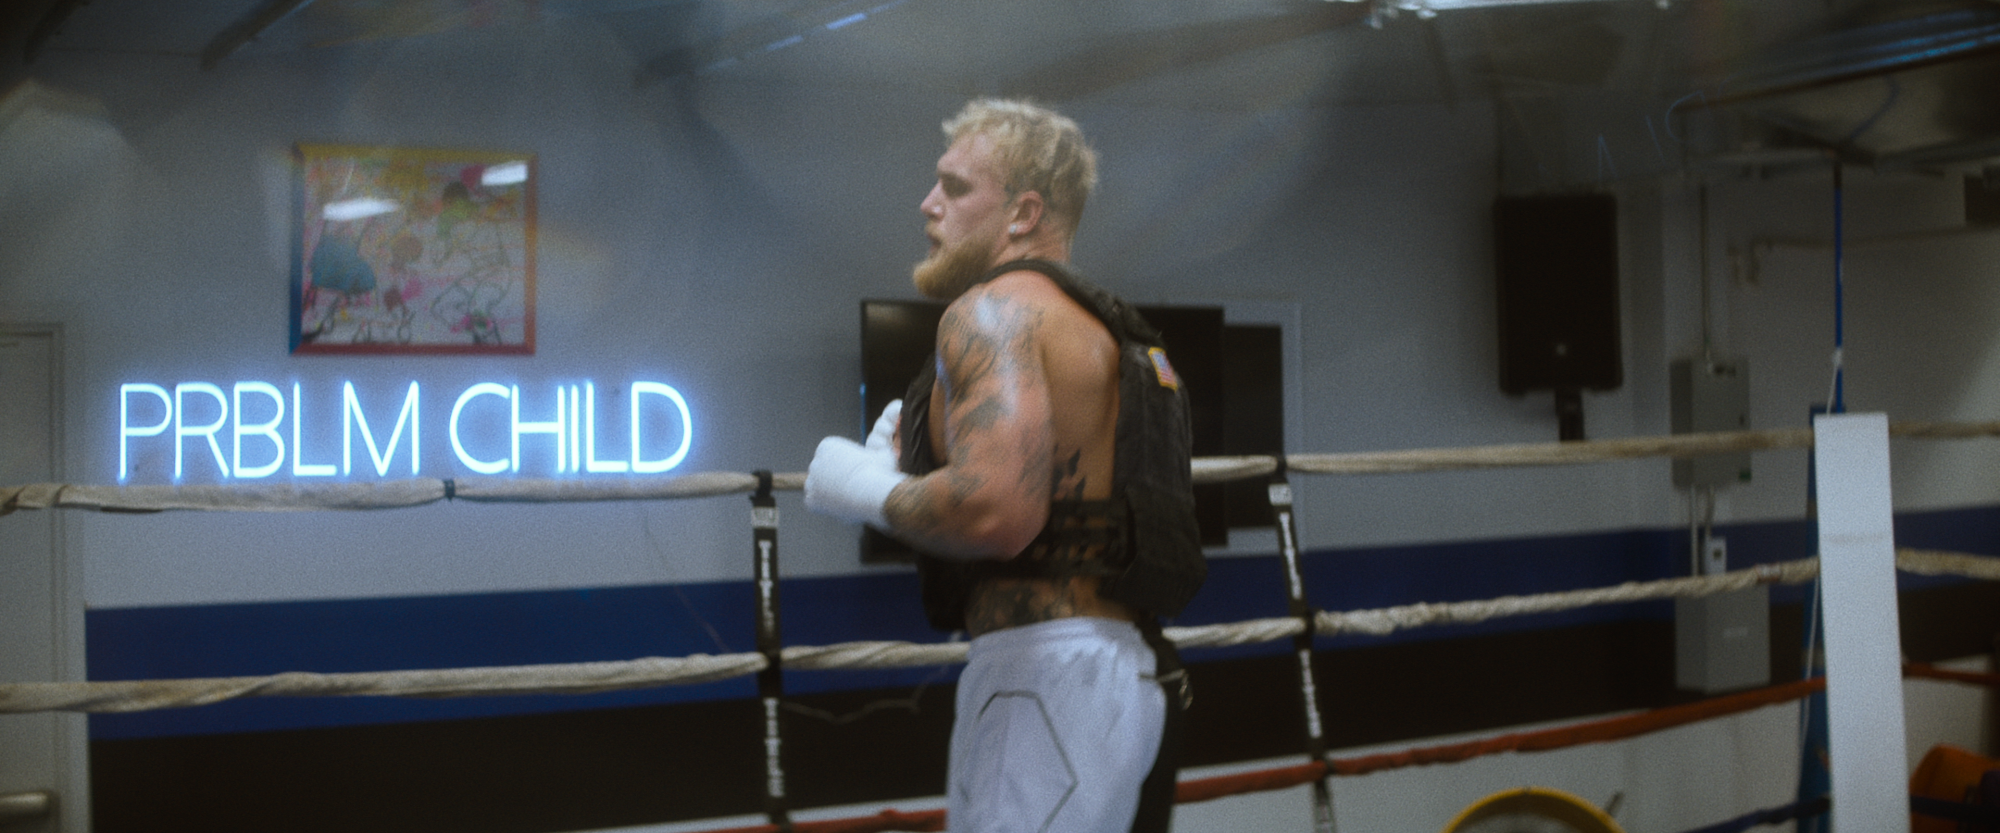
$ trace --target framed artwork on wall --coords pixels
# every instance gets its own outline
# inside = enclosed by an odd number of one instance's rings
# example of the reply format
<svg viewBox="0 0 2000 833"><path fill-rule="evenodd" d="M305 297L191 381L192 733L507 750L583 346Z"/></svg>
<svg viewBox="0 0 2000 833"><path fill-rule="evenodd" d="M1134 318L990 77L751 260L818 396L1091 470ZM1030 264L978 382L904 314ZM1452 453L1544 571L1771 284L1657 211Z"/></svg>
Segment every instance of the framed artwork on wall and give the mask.
<svg viewBox="0 0 2000 833"><path fill-rule="evenodd" d="M309 144L296 145L296 232L291 280L291 349L295 353L479 354L533 354L535 334L535 160L532 154Z"/></svg>

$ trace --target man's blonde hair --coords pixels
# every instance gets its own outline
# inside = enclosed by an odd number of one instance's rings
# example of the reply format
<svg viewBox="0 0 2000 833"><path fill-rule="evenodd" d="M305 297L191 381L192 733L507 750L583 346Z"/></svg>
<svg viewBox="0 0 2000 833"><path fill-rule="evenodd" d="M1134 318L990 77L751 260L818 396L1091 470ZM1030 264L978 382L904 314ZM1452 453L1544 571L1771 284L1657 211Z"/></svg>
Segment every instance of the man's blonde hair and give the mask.
<svg viewBox="0 0 2000 833"><path fill-rule="evenodd" d="M1097 180L1095 151L1088 146L1078 125L1071 119L1027 101L985 98L970 101L958 114L942 123L948 146L968 136L985 135L992 143L1000 174L1011 195L1033 190L1041 195L1047 212L1067 233L1073 235Z"/></svg>

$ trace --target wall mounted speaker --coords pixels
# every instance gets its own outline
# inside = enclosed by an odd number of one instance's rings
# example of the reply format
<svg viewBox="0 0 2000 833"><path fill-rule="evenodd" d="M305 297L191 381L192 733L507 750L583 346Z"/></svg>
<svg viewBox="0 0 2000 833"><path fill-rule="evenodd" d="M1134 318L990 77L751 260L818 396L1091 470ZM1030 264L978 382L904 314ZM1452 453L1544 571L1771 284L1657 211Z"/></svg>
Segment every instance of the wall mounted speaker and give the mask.
<svg viewBox="0 0 2000 833"><path fill-rule="evenodd" d="M1622 385L1622 367L1616 205L1612 195L1590 194L1500 198L1494 208L1500 388L1511 396L1538 390L1612 390Z"/></svg>

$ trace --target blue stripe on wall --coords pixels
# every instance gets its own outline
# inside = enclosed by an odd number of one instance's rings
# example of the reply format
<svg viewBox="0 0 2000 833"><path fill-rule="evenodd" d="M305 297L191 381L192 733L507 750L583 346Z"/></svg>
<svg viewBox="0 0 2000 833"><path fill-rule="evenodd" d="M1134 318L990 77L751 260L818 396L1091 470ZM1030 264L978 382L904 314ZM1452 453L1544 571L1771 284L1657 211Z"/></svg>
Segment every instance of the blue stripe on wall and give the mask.
<svg viewBox="0 0 2000 833"><path fill-rule="evenodd" d="M90 680L111 680L263 675L287 671L339 672L560 663L754 651L753 588L749 582L420 597L91 610L86 618ZM1309 598L1322 609L1346 610L1579 589L1686 574L1685 530L1639 530L1596 534L1312 552L1305 565ZM739 680L593 695L447 698L249 698L196 708L91 716L91 735L100 740L421 721L751 697L753 680ZM785 580L781 588L786 644L809 645L861 640L942 641L923 624L914 574L899 572ZM1209 583L1175 624L1209 624L1286 615L1279 561L1273 556L1213 560ZM1672 602L1660 601L1401 632L1384 637L1343 636L1321 640L1322 648L1449 638L1635 618L1670 618ZM2000 553L2000 506L1904 514L1897 518L1898 545L1982 553ZM1804 520L1727 526L1732 568L1807 557L1815 550L1814 529ZM903 687L955 680L956 667L870 671L801 672L786 676L788 693ZM1188 652L1192 662L1284 652L1286 644ZM1797 602L1805 588L1774 588L1773 603ZM1952 580L1903 577L1905 589Z"/></svg>

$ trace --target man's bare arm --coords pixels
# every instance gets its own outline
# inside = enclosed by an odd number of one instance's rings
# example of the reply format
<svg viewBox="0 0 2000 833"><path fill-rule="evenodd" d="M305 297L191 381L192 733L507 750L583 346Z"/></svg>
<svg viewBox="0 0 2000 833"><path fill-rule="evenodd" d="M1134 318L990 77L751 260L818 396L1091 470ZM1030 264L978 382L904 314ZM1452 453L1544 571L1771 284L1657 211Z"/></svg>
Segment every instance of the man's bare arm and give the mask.
<svg viewBox="0 0 2000 833"><path fill-rule="evenodd" d="M1052 469L1053 425L1051 405L1039 344L1044 312L1033 293L1021 292L1014 283L1001 278L975 288L949 306L939 328L940 393L944 406L942 466L929 474L903 483L891 491L884 513L895 534L927 553L962 558L1009 558L1029 545L1046 522Z"/></svg>

